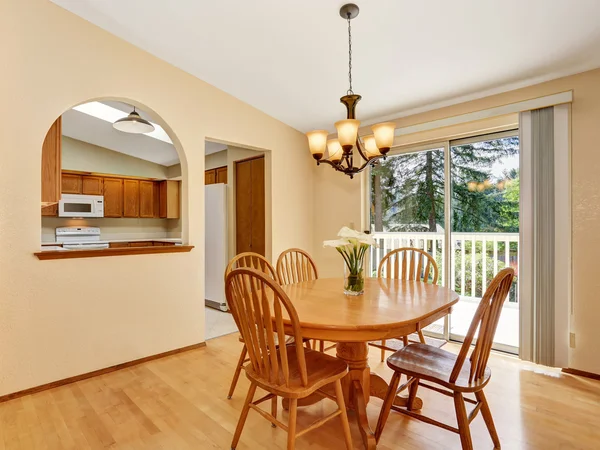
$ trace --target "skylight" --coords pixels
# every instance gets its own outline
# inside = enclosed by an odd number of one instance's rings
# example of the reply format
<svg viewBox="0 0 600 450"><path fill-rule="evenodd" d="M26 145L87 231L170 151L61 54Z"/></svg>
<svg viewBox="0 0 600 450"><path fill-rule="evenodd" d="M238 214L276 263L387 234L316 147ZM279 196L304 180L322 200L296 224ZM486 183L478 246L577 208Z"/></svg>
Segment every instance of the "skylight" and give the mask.
<svg viewBox="0 0 600 450"><path fill-rule="evenodd" d="M95 101L93 102L85 103L74 107L73 109L96 118L103 120L112 124L117 120L122 118L127 117L128 113L122 111L100 102ZM167 143L172 144L172 142L164 129L158 124L151 122L155 128L152 132L145 134L145 135Z"/></svg>

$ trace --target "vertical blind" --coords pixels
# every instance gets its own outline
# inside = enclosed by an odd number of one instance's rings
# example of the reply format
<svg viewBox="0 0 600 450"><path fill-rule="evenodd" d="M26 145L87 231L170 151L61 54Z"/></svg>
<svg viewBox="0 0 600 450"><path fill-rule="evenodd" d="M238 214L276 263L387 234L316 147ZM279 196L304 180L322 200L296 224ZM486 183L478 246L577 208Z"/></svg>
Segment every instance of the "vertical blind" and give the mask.
<svg viewBox="0 0 600 450"><path fill-rule="evenodd" d="M529 191L531 208L523 213L522 222L531 228L521 236L532 241L522 243L530 249L528 257L532 261L522 261L524 267L520 274L531 278L530 282L524 284L522 296L528 296L531 300L528 304L531 311L524 311L521 318L530 322L520 329L527 330L529 339L524 339L521 335L520 354L522 358L543 365L554 366L555 361L555 209L554 106L521 113L521 139L523 152L528 152L526 171L522 179L528 179L527 187Z"/></svg>

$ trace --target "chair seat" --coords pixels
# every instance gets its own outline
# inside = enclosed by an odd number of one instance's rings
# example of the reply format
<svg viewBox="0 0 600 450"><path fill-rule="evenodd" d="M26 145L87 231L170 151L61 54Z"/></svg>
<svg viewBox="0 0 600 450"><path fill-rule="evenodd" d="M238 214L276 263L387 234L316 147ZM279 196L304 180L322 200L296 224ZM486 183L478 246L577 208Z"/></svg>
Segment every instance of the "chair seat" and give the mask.
<svg viewBox="0 0 600 450"><path fill-rule="evenodd" d="M296 346L287 346L287 356L289 367L289 386L286 386L284 381L279 352L278 359L280 368L278 382L274 383L269 382L255 373L251 363L245 366L246 376L260 387L279 396L287 398L303 398L313 393L318 389L339 379L346 375L348 371L348 367L346 363L340 359L314 350L304 349L307 371L308 382L306 386L302 385L299 368L297 363Z"/></svg>
<svg viewBox="0 0 600 450"><path fill-rule="evenodd" d="M481 390L488 382L491 376L491 370L487 366L482 378L469 382L469 378L470 364L469 360L465 361L462 369L455 383L450 383L449 379L457 358L457 355L442 349L430 345L420 344L411 344L396 352L387 359L388 366L394 370L412 377L431 381L458 392L473 392Z"/></svg>

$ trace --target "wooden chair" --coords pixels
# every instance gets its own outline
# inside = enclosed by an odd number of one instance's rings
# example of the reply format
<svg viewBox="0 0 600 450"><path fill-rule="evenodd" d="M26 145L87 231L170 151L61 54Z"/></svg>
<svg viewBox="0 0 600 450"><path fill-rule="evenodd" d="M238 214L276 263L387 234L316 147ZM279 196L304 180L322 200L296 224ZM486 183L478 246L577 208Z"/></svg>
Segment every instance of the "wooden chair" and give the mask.
<svg viewBox="0 0 600 450"><path fill-rule="evenodd" d="M284 285L314 280L318 279L318 271L314 261L308 252L298 248L291 248L281 253L276 264L280 284ZM325 349L325 342L321 340L319 343L319 350L322 352L329 349ZM317 348L317 342L315 341L312 347Z"/></svg>
<svg viewBox="0 0 600 450"><path fill-rule="evenodd" d="M394 372L380 415L375 434L378 442L391 409L417 419L459 434L463 449L473 449L469 426L480 410L495 448L500 448L500 443L486 398L483 391L491 376L491 371L487 366L494 336L504 302L513 283L514 271L511 267L499 272L489 285L476 311L464 342L458 355L424 344L411 344L390 356L386 362ZM413 411L413 404L419 386L453 397L457 417L458 427L454 427ZM406 373L408 380L399 390L409 387L409 396L406 410L393 404L401 375ZM467 356L478 329L478 338L467 362ZM465 402L476 405L467 416ZM462 396L467 393L475 395L475 400ZM440 386L424 383L423 380Z"/></svg>
<svg viewBox="0 0 600 450"><path fill-rule="evenodd" d="M343 431L347 450L352 448L350 431L342 389L341 380L348 372L348 365L338 358L319 352L304 348L302 344L302 336L297 312L285 293L275 281L255 269L239 268L229 273L226 280L226 294L228 302L247 347L250 362L245 368L245 373L251 383L230 448L235 449L239 441L249 410L252 409L271 422L272 426L278 426L288 432L287 449L295 449L295 438L320 426L329 420L339 415L342 421ZM337 402L338 407L336 411L299 432L296 431L297 404L299 400L314 393L320 394ZM289 399L289 421L287 426L277 419L277 396ZM276 345L275 335L280 343L285 342L284 323L294 338L294 342L287 345ZM329 384L334 384L335 398L319 389ZM269 393L254 402L254 397L257 386ZM257 405L271 399L271 414L262 409Z"/></svg>
<svg viewBox="0 0 600 450"><path fill-rule="evenodd" d="M422 250L415 248L404 247L392 251L386 254L379 264L378 273L379 278L421 281L426 283L437 284L438 280L438 268L435 259L428 253ZM408 336L401 336L402 342L397 339L384 340L369 343L368 345L381 349L381 363L385 360L385 350L394 352L407 345L409 341ZM418 328L417 332L421 343L426 343L422 330Z"/></svg>
<svg viewBox="0 0 600 450"><path fill-rule="evenodd" d="M277 275L273 267L266 258L259 254L251 252L246 252L239 254L230 260L225 271L225 280L227 279L227 275L234 269L244 267L257 269L264 273L274 280L278 281ZM236 387L242 369L245 363L250 362L247 358L247 349L242 336L239 341L242 342L243 346L230 387L227 398L231 399Z"/></svg>

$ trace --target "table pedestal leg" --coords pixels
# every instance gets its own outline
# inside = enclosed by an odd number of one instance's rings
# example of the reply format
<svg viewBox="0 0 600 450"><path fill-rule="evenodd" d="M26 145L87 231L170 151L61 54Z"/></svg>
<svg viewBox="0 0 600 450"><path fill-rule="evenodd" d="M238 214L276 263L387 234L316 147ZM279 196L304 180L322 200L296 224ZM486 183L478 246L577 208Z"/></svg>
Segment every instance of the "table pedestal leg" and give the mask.
<svg viewBox="0 0 600 450"><path fill-rule="evenodd" d="M369 425L367 413L367 405L371 396L384 399L388 389L388 383L380 376L371 372L368 363L368 344L361 342L352 342L350 343L340 343L336 344L337 357L345 361L349 367L349 372L342 380L342 387L347 407L352 409L355 413L365 449L370 450L376 449L376 443L374 434ZM298 400L298 406L307 406L318 402L324 398L318 394L313 394L305 398ZM408 398L397 395L394 403L398 406L406 406ZM423 406L421 398L415 398L413 409L419 409ZM288 409L289 400L283 399L283 408Z"/></svg>

